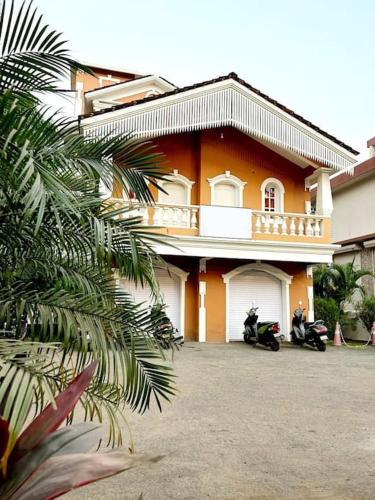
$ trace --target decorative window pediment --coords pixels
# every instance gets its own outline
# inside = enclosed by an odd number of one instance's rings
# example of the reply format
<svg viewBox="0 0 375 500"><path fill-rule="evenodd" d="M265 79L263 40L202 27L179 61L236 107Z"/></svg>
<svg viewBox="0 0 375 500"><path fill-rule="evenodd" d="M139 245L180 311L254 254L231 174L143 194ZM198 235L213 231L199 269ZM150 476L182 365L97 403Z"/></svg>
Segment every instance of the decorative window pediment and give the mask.
<svg viewBox="0 0 375 500"><path fill-rule="evenodd" d="M207 179L211 189L211 204L215 205L241 207L243 206L243 192L246 182L244 182L236 176L232 175L230 171L227 171L223 174L218 175L213 178L209 178Z"/></svg>
<svg viewBox="0 0 375 500"><path fill-rule="evenodd" d="M191 191L195 181L192 181L183 175L179 173L177 169L175 169L172 174L168 176L168 181L164 180L160 181L159 184L168 194L159 191L158 198L158 203L172 204L181 205L191 205Z"/></svg>

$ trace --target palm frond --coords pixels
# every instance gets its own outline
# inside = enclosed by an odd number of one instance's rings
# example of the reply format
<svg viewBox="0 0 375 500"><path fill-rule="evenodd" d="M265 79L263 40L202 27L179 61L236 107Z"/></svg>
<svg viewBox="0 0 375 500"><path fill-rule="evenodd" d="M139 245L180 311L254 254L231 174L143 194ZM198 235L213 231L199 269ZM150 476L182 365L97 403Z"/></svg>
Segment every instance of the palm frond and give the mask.
<svg viewBox="0 0 375 500"><path fill-rule="evenodd" d="M9 420L12 436L17 436L21 432L29 413L31 405L38 390L41 400L47 398L48 402L54 402L54 395L57 391L58 387L47 373L60 371L60 380L66 376L66 371L63 367L59 367L52 362L53 355L57 350L61 349L61 345L55 343L47 344L0 337L0 408L2 417Z"/></svg>
<svg viewBox="0 0 375 500"><path fill-rule="evenodd" d="M111 133L102 139L83 137L78 123L63 118L39 104L39 92L59 92L58 79L72 70L86 70L71 59L61 35L47 26L29 1L18 7L11 1L4 1L0 9L0 330L0 407L15 434L21 429L31 407L37 415L90 362L97 360L96 376L80 400L87 419L103 419L106 414L110 423L109 442L113 444L121 442L120 420L125 407L142 413L155 401L158 407L175 392L174 376L154 335L158 326L147 307L135 304L131 296L117 284L112 271L141 285L151 287L155 301L159 297L153 267L164 264L152 249L161 236L153 233L125 208L117 209L108 202L104 203L100 185L110 189L115 184L128 193L133 192L142 206L154 203L149 185L158 187L158 181L164 178L164 159L150 142L134 138L131 133L118 135Z"/></svg>
<svg viewBox="0 0 375 500"><path fill-rule="evenodd" d="M10 89L24 101L37 102L35 92L59 92L58 82L63 76L67 76L71 70L77 70L90 71L86 68L72 59L66 46L66 41L62 38L62 34L52 29L44 23L43 16L38 14L38 10L33 7L33 2L23 2L18 8L13 1L3 0L0 15L0 93Z"/></svg>

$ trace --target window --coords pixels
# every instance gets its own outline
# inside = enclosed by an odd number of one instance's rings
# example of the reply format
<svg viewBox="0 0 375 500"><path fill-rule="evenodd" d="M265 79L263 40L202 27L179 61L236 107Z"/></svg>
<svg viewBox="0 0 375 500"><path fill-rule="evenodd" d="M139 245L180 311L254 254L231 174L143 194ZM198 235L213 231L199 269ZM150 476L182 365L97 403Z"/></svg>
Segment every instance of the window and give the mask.
<svg viewBox="0 0 375 500"><path fill-rule="evenodd" d="M276 187L271 185L267 185L265 189L265 208L264 206L265 211L271 212L275 212L277 203L276 197L277 197Z"/></svg>
<svg viewBox="0 0 375 500"><path fill-rule="evenodd" d="M159 182L160 186L168 193L165 193L159 191L158 200L159 203L175 205L191 205L191 192L194 182L190 180L177 172L179 171L175 169L169 177L170 182L162 181Z"/></svg>
<svg viewBox="0 0 375 500"><path fill-rule="evenodd" d="M284 194L285 190L283 185L278 179L270 178L264 181L261 186L262 204L262 210L268 212L284 212Z"/></svg>
<svg viewBox="0 0 375 500"><path fill-rule="evenodd" d="M232 184L223 182L219 183L215 186L214 195L214 205L225 206L237 206L236 187Z"/></svg>
<svg viewBox="0 0 375 500"><path fill-rule="evenodd" d="M235 207L243 207L243 192L246 182L244 182L237 177L231 174L230 171L226 171L225 174L221 174L213 178L209 178L208 181L211 188L211 204L213 205Z"/></svg>
<svg viewBox="0 0 375 500"><path fill-rule="evenodd" d="M177 182L172 182L164 184L164 188L167 192L167 194L161 193L162 203L178 204L179 205L188 204L187 194L187 190L186 186L181 183Z"/></svg>

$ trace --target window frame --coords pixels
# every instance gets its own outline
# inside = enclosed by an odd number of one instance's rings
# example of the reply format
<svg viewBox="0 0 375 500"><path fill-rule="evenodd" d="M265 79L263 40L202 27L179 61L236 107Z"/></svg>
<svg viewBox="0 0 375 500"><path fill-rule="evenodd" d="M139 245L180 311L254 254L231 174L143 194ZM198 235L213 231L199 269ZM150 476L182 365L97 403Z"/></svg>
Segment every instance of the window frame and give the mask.
<svg viewBox="0 0 375 500"><path fill-rule="evenodd" d="M262 183L260 188L261 192L262 204L262 211L272 214L273 213L284 213L284 199L285 189L283 183L279 179L275 178L266 178ZM266 188L275 188L275 195L274 199L275 201L275 210L273 211L266 209Z"/></svg>
<svg viewBox="0 0 375 500"><path fill-rule="evenodd" d="M211 205L221 206L215 203L215 189L217 185L224 184L229 184L235 187L236 199L236 204L234 208L243 208L243 194L244 188L247 183L243 181L239 178L235 176L228 170L224 174L220 174L212 178L208 178L207 180L210 186L211 192Z"/></svg>
<svg viewBox="0 0 375 500"><path fill-rule="evenodd" d="M177 204L183 206L191 206L191 196L192 188L195 183L183 175L179 173L177 169L174 169L172 174L168 175L167 178L169 180L161 180L157 183L168 192L168 181L174 183L183 185L186 191L186 196L187 204ZM157 204L167 204L176 205L167 200L163 202L163 196L168 196L159 190L158 191L158 199Z"/></svg>

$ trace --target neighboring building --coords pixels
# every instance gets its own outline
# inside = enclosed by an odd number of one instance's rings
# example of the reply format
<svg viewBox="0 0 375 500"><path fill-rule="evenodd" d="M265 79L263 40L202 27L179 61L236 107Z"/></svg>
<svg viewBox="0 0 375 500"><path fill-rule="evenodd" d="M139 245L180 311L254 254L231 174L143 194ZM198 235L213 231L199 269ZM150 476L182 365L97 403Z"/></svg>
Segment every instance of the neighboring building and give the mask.
<svg viewBox="0 0 375 500"><path fill-rule="evenodd" d="M335 251L334 258L336 263L354 262L358 267L375 273L375 137L367 142L370 154L370 158L354 166L353 174L338 173L331 177L331 186L333 194L333 202L334 208L332 216L332 241L342 246ZM375 278L370 276L362 278L362 283L368 294L375 295Z"/></svg>
<svg viewBox="0 0 375 500"><path fill-rule="evenodd" d="M356 151L242 80L234 73L219 78L179 89L160 77L135 75L131 80L128 72L116 73L119 83L105 86L109 70L96 68L98 78L87 81L85 75L79 74L74 80L78 86L78 104L86 114L80 117L81 128L88 137L132 130L139 137L151 137L167 158L170 182L164 185L169 195L153 190L156 202L155 207L141 207L135 210L144 217L145 225L161 227L158 232L175 236L173 249L161 243L155 247L169 265L169 271L157 271L157 278L172 320L187 340L222 342L241 339L246 312L254 302L259 306L260 320L279 320L284 334L290 331L291 314L301 300L310 320L313 316L313 295L311 265L318 263L330 263L336 246L331 244L331 223L332 201L329 177L334 171L348 168L356 162ZM148 300L148 292L129 283L123 283L136 299ZM311 197L308 187L317 182L316 214L311 214ZM115 185L110 195L120 204L128 203Z"/></svg>

